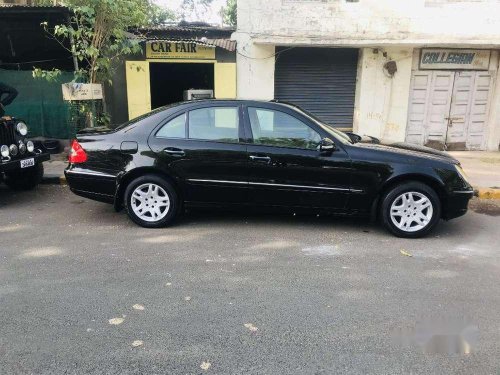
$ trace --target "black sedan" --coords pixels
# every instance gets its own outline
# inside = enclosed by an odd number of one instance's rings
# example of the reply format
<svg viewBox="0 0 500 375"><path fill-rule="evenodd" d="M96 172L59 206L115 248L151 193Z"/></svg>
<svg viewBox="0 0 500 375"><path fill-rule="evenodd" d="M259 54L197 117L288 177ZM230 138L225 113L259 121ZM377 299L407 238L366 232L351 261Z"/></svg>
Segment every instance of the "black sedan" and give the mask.
<svg viewBox="0 0 500 375"><path fill-rule="evenodd" d="M124 206L133 222L151 228L167 226L172 223L179 212L186 207L219 207L267 208L379 218L392 234L404 237L420 237L428 233L442 218L447 220L466 214L468 203L474 193L457 160L445 153L408 144L385 144L373 138L366 140L353 134L349 136L326 125L312 115L290 104L273 102L226 100L205 100L177 104L161 108L129 122L116 129L95 129L82 132L72 144L66 176L71 190L78 195L113 204L117 210Z"/></svg>

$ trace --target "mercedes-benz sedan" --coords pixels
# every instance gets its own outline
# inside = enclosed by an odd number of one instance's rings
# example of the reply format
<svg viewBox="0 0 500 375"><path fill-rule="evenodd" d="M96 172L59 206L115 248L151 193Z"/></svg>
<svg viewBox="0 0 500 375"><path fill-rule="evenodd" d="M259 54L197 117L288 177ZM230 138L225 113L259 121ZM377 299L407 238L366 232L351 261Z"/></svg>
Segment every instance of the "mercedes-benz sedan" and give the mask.
<svg viewBox="0 0 500 375"><path fill-rule="evenodd" d="M323 123L312 115L290 104L273 102L226 100L205 100L181 103L161 108L129 122L114 130L88 130L79 134L73 142L65 174L71 190L78 195L113 204L117 210L125 207L131 219L142 227L156 228L170 225L184 207L212 207L267 208L379 218L388 230L397 236L418 237L425 235L442 219L450 219L463 215L474 192L457 161L447 154L427 148L401 143L385 143L371 137L368 141L353 134L349 136Z"/></svg>

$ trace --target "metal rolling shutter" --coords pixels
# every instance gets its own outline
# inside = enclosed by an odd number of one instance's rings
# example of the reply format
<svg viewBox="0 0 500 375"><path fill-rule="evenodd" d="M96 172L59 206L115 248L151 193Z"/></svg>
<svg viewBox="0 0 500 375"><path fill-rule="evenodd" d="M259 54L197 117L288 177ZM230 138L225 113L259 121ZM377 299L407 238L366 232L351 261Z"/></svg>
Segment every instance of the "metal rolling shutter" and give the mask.
<svg viewBox="0 0 500 375"><path fill-rule="evenodd" d="M357 69L358 55L358 49L308 48L277 48L275 71L275 99L290 102L299 106L312 113L328 124L338 127L347 128L352 128L354 108Z"/></svg>

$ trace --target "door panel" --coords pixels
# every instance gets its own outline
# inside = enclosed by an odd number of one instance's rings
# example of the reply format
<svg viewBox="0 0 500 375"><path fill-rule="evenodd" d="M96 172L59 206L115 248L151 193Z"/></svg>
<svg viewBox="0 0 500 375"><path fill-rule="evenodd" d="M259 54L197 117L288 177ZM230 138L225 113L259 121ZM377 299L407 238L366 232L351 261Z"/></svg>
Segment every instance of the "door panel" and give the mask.
<svg viewBox="0 0 500 375"><path fill-rule="evenodd" d="M314 207L334 209L345 209L349 197L350 179L350 161L343 150L338 150L330 156L321 156L319 152L314 150L295 149L256 145L248 145L248 156L268 157L270 161L249 161L250 202L257 205L276 206L291 206Z"/></svg>
<svg viewBox="0 0 500 375"><path fill-rule="evenodd" d="M447 116L448 126L446 141L447 150L466 150L466 137L470 108L472 97L475 78L475 72L456 72L452 98L449 116Z"/></svg>
<svg viewBox="0 0 500 375"><path fill-rule="evenodd" d="M433 73L433 79L431 89L427 120L427 133L425 141L425 145L437 148L444 148L446 140L448 121L447 120L449 113L454 81L455 72L442 72L438 71Z"/></svg>
<svg viewBox="0 0 500 375"><path fill-rule="evenodd" d="M319 129L296 113L283 111L270 107L246 107L244 116L247 126L247 132L252 135L253 144L247 144L249 167L250 202L257 205L275 206L316 207L342 210L346 207L350 191L350 160L344 150L340 148L329 154L322 154L319 150L319 145L325 134Z"/></svg>
<svg viewBox="0 0 500 375"><path fill-rule="evenodd" d="M407 134L406 140L410 143L421 144L440 149L456 150L477 149L484 149L486 142L485 138L489 108L489 102L492 79L490 72L475 71L461 72L439 71L428 71L424 72L413 72L410 99Z"/></svg>
<svg viewBox="0 0 500 375"><path fill-rule="evenodd" d="M466 143L468 149L475 150L480 150L486 148L486 134L489 109L489 104L490 92L492 84L492 75L488 72L476 72L476 76L474 84L474 90L472 96L470 107L470 114L468 119L467 136Z"/></svg>
<svg viewBox="0 0 500 375"><path fill-rule="evenodd" d="M239 143L243 130L240 108L227 105L221 106L215 106L208 108L194 108L186 114L171 118L162 128L150 136L149 144L153 152L157 154L157 166L168 174L176 177L183 186L184 200L188 202L209 203L246 203L248 199L247 173L248 159L246 145ZM180 130L179 118L185 118L185 128ZM191 139L190 136L200 138L205 137L209 139ZM170 124L172 129L166 130ZM166 135L164 138L158 135ZM236 113L232 112L236 108Z"/></svg>

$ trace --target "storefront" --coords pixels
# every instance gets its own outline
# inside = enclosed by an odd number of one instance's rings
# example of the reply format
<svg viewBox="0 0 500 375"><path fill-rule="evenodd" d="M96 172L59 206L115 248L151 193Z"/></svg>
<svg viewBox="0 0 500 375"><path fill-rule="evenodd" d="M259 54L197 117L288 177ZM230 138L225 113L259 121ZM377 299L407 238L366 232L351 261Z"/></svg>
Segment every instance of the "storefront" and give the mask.
<svg viewBox="0 0 500 375"><path fill-rule="evenodd" d="M195 97L213 97L219 99L236 98L236 61L235 42L229 40L232 30L227 29L182 27L177 26L160 29L156 29L152 36L150 32L148 38L143 44L143 58L126 61L125 65L128 109L128 118L133 118L159 107Z"/></svg>
<svg viewBox="0 0 500 375"><path fill-rule="evenodd" d="M490 129L490 111L494 88L495 78L497 74L498 52L484 49L455 49L433 48L415 50L411 81L406 140L411 143L429 146L437 149L456 150L483 150L487 148L488 135L495 129Z"/></svg>
<svg viewBox="0 0 500 375"><path fill-rule="evenodd" d="M355 103L355 97L358 57L359 49L333 48L291 48L281 47L276 49L275 76L275 86L274 91L275 99L293 103L312 113L326 123L339 128L352 128Z"/></svg>

